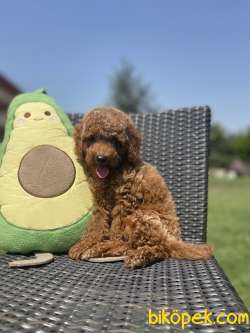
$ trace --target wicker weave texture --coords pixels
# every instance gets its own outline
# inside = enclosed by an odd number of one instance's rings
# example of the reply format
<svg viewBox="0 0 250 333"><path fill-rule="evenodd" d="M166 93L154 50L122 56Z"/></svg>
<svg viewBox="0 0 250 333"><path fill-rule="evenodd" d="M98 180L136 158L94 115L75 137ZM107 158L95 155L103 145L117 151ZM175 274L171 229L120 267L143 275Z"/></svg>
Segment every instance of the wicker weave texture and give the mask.
<svg viewBox="0 0 250 333"><path fill-rule="evenodd" d="M183 331L179 325L173 326L164 325L150 326L147 322L147 308L156 311L163 309L170 310L187 311L191 314L207 309L215 314L222 312L245 312L246 310L241 301L236 295L225 276L213 259L205 262L199 261L192 262L170 259L145 268L132 271L124 269L121 263L97 264L73 261L63 256L58 257L55 262L39 268L21 269L15 270L8 268L7 262L13 259L13 256L1 256L0 261L1 272L0 295L0 332L18 333L87 332L103 333L101 332L115 333L170 332L206 333L249 332L250 328L245 325L238 326L234 325L221 326L213 325L188 325Z"/></svg>

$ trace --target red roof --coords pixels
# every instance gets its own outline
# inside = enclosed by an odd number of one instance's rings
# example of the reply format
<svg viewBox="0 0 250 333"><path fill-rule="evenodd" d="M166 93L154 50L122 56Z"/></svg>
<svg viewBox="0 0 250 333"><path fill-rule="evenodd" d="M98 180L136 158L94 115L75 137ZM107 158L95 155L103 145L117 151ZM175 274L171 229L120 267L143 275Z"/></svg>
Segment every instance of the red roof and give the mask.
<svg viewBox="0 0 250 333"><path fill-rule="evenodd" d="M12 83L4 76L0 73L0 86L4 87L8 92L14 95L16 95L22 92L21 91L21 90Z"/></svg>
<svg viewBox="0 0 250 333"><path fill-rule="evenodd" d="M9 80L3 75L0 72L0 88L3 94L7 96L4 98L0 96L0 111L4 111L8 109L7 108L11 100L17 95L21 93L21 90L17 87Z"/></svg>

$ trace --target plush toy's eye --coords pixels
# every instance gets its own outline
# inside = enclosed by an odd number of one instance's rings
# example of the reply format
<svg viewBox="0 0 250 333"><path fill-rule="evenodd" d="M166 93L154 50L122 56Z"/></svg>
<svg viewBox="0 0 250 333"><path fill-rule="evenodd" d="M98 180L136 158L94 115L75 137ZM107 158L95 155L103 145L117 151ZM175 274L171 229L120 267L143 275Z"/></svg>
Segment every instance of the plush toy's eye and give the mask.
<svg viewBox="0 0 250 333"><path fill-rule="evenodd" d="M29 118L31 115L31 113L30 112L26 112L24 115L25 118Z"/></svg>
<svg viewBox="0 0 250 333"><path fill-rule="evenodd" d="M51 114L51 112L50 111L46 111L43 113L47 116L50 116Z"/></svg>

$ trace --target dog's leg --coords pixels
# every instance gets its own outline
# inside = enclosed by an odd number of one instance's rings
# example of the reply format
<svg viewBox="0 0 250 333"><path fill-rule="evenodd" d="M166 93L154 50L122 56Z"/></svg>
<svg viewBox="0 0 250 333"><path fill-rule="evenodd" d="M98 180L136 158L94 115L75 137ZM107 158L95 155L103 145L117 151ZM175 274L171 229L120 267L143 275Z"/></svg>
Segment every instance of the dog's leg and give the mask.
<svg viewBox="0 0 250 333"><path fill-rule="evenodd" d="M159 244L159 245L150 246L148 245L142 246L134 250L127 251L129 252L128 253L127 257L124 262L125 266L128 268L134 268L146 266L157 261L158 261L162 260L168 256L163 246Z"/></svg>
<svg viewBox="0 0 250 333"><path fill-rule="evenodd" d="M127 254L128 248L128 244L122 241L118 240L107 240L96 244L91 247L81 254L80 259L85 260L85 259L101 257L110 257L123 256Z"/></svg>
<svg viewBox="0 0 250 333"><path fill-rule="evenodd" d="M70 258L75 259L80 259L83 253L84 253L89 249L99 242L100 242L104 239L108 239L109 228L108 217L105 212L104 210L98 209L93 215L88 225L87 231L85 232L84 233L79 241L71 247L68 254Z"/></svg>
<svg viewBox="0 0 250 333"><path fill-rule="evenodd" d="M169 224L168 218L154 211L146 210L144 211L138 210L126 218L126 224L127 228L125 229L129 244L130 250L128 253L128 257L125 261L125 265L130 268L143 266L168 257L180 259L190 259L194 260L203 259L208 259L212 254L212 249L209 245L203 244L191 244L183 242L179 237L179 233L175 231L176 237L171 233L173 228L168 228Z"/></svg>
<svg viewBox="0 0 250 333"><path fill-rule="evenodd" d="M89 233L87 235L81 239L75 244L71 247L68 254L71 259L81 259L81 255L84 253L95 244L96 244L97 240L97 235Z"/></svg>
<svg viewBox="0 0 250 333"><path fill-rule="evenodd" d="M128 239L129 249L127 256L124 263L127 268L131 268L142 267L163 259L169 257L169 255L164 246L164 241L161 230L162 224L160 216L157 212L153 211L145 210L145 211L138 209L132 214L126 217L124 224L126 225L125 232L125 237Z"/></svg>

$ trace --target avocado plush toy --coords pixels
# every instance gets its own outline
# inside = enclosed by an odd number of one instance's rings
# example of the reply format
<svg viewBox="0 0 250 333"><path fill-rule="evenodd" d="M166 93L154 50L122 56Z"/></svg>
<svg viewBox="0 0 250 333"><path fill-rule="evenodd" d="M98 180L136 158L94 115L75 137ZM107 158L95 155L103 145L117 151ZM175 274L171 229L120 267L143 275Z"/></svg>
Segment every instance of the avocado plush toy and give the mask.
<svg viewBox="0 0 250 333"><path fill-rule="evenodd" d="M0 149L0 249L7 252L27 254L36 251L59 253L65 253L77 241L84 230L91 215L92 203L92 197L82 168L75 157L72 133L73 128L67 116L52 99L42 89L34 92L18 95L11 103L8 110L4 139Z"/></svg>

